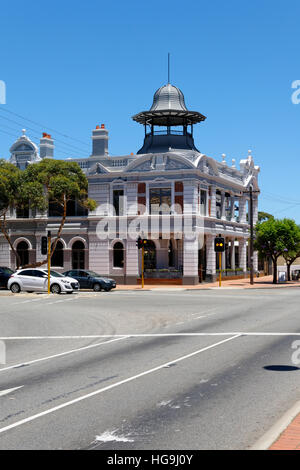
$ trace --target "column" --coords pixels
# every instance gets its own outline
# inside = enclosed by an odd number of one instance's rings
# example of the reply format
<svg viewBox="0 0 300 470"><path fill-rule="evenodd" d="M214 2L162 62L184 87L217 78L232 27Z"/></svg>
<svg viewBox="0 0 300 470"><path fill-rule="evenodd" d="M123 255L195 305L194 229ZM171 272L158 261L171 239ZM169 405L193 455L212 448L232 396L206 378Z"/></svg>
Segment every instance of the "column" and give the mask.
<svg viewBox="0 0 300 470"><path fill-rule="evenodd" d="M246 223L247 204L247 200L245 196L243 196L240 198L239 207L239 222L242 223Z"/></svg>
<svg viewBox="0 0 300 470"><path fill-rule="evenodd" d="M96 235L91 235L90 233L89 238L89 269L93 270L101 275L105 276L109 275L109 239L102 240L98 239Z"/></svg>
<svg viewBox="0 0 300 470"><path fill-rule="evenodd" d="M90 212L89 215L108 215L110 211L109 210L109 184L94 184L90 182L89 184L89 188L88 193L89 193L89 197L95 200L98 204L98 206L95 211Z"/></svg>
<svg viewBox="0 0 300 470"><path fill-rule="evenodd" d="M226 219L225 202L225 192L223 191L221 191L221 219Z"/></svg>
<svg viewBox="0 0 300 470"><path fill-rule="evenodd" d="M254 276L258 271L258 253L259 252L255 251L253 253L253 262Z"/></svg>
<svg viewBox="0 0 300 470"><path fill-rule="evenodd" d="M239 241L239 267L242 268L242 269L245 274L247 270L247 252L246 239L242 238L240 238Z"/></svg>
<svg viewBox="0 0 300 470"><path fill-rule="evenodd" d="M257 198L253 198L253 224L255 225L257 223L258 219L258 200Z"/></svg>
<svg viewBox="0 0 300 470"><path fill-rule="evenodd" d="M196 181L192 180L190 181L184 181L184 214L197 214L198 200L198 185Z"/></svg>
<svg viewBox="0 0 300 470"><path fill-rule="evenodd" d="M193 238L189 237L190 238L184 238L183 243L183 281L182 281L184 285L198 284L199 280L198 271L198 240L196 234Z"/></svg>
<svg viewBox="0 0 300 470"><path fill-rule="evenodd" d="M136 245L136 240L127 239L126 252L126 261L125 259L126 267L126 272L125 283L128 284L133 285L137 284L137 278L141 275L139 274L138 255L138 248Z"/></svg>
<svg viewBox="0 0 300 470"><path fill-rule="evenodd" d="M235 239L233 239L235 238L231 239L231 254L230 252L231 258L231 269L235 269Z"/></svg>
<svg viewBox="0 0 300 470"><path fill-rule="evenodd" d="M210 212L210 216L214 218L216 217L216 186L214 185L213 184L210 188L210 208L211 208Z"/></svg>
<svg viewBox="0 0 300 470"><path fill-rule="evenodd" d="M231 197L231 205L230 214L230 218L232 222L235 222L235 197L233 194Z"/></svg>
<svg viewBox="0 0 300 470"><path fill-rule="evenodd" d="M215 281L216 279L216 254L214 250L214 241L215 237L213 235L209 234L206 237L206 264L207 262L206 269L206 276L207 280L211 281Z"/></svg>
<svg viewBox="0 0 300 470"><path fill-rule="evenodd" d="M9 245L7 241L1 233L0 238L0 265L3 266L11 267L11 265L10 258L11 260L10 253L10 249Z"/></svg>
<svg viewBox="0 0 300 470"><path fill-rule="evenodd" d="M127 215L137 215L137 184L135 183L127 183L126 188L127 211Z"/></svg>

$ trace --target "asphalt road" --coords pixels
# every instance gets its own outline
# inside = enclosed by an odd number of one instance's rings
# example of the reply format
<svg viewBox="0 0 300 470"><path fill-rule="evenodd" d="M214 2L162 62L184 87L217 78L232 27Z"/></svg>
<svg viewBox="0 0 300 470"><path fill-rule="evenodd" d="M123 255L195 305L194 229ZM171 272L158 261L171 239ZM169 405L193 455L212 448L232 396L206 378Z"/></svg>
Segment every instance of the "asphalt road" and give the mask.
<svg viewBox="0 0 300 470"><path fill-rule="evenodd" d="M0 295L0 338L6 345L6 364L0 364L0 449L248 449L300 398L300 369L292 362L293 342L300 339L300 288L281 289L237 290L232 289L194 290L118 291L107 293L81 293L70 296L37 294Z"/></svg>

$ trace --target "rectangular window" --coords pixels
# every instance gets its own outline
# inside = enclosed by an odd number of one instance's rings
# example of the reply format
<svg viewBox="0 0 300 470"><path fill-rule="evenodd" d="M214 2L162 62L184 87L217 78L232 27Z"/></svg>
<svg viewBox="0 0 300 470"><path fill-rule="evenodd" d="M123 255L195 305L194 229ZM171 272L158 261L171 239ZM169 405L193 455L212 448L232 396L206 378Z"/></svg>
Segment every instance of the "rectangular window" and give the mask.
<svg viewBox="0 0 300 470"><path fill-rule="evenodd" d="M207 215L207 192L205 190L201 190L200 193L200 215L205 216Z"/></svg>
<svg viewBox="0 0 300 470"><path fill-rule="evenodd" d="M124 215L124 190L113 190L113 204L116 216L120 216Z"/></svg>
<svg viewBox="0 0 300 470"><path fill-rule="evenodd" d="M149 194L150 192L150 214L158 215L165 214L170 214L171 206L171 188L151 188Z"/></svg>
<svg viewBox="0 0 300 470"><path fill-rule="evenodd" d="M26 208L17 208L16 211L16 217L19 218L29 218L29 209L28 207Z"/></svg>
<svg viewBox="0 0 300 470"><path fill-rule="evenodd" d="M216 218L221 219L221 208L222 198L221 193L218 189L216 192Z"/></svg>

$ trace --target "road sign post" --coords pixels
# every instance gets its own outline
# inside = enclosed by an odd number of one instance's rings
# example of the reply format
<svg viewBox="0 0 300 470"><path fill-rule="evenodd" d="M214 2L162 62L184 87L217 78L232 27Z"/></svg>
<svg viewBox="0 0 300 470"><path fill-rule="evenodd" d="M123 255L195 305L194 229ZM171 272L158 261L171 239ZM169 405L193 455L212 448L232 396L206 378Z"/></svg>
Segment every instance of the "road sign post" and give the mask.
<svg viewBox="0 0 300 470"><path fill-rule="evenodd" d="M144 288L144 244L142 247L142 288Z"/></svg>
<svg viewBox="0 0 300 470"><path fill-rule="evenodd" d="M215 238L214 248L216 253L219 253L219 287L221 287L222 275L222 254L225 250L226 246L225 245L225 239L222 237L220 236Z"/></svg>
<svg viewBox="0 0 300 470"><path fill-rule="evenodd" d="M50 274L51 256L51 231L48 231L47 240L48 238L48 294L50 294Z"/></svg>

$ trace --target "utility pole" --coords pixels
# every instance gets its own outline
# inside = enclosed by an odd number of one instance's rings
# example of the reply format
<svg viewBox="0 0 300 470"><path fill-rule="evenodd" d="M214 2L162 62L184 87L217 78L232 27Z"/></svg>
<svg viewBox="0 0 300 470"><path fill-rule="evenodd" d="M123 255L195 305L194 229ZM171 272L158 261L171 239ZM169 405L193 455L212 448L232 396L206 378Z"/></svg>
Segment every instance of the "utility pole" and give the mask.
<svg viewBox="0 0 300 470"><path fill-rule="evenodd" d="M261 191L253 191L253 186L251 185L250 184L249 191L243 191L244 194L249 194L249 214L250 236L249 253L250 261L249 259L250 277L250 284L253 285L254 283L254 236L253 215L253 193L258 193Z"/></svg>
<svg viewBox="0 0 300 470"><path fill-rule="evenodd" d="M48 239L48 294L50 294L50 274L51 256L51 231L48 231L47 237Z"/></svg>
<svg viewBox="0 0 300 470"><path fill-rule="evenodd" d="M254 245L254 241L253 220L253 191L252 184L249 189L250 199L250 205L249 209L250 215L249 213L250 231L250 284L253 285L254 283L254 268L253 263L254 251L253 247Z"/></svg>

